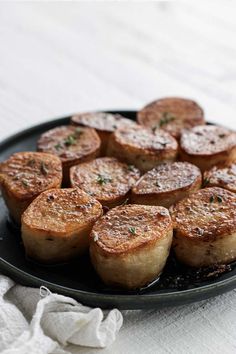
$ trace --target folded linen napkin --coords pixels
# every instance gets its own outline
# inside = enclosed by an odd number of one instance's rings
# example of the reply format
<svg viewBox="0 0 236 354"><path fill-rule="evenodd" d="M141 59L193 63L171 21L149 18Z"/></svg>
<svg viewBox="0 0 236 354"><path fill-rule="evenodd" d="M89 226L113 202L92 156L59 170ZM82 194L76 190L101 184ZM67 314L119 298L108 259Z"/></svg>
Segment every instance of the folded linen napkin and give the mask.
<svg viewBox="0 0 236 354"><path fill-rule="evenodd" d="M115 340L116 336L120 329L123 321L122 314L116 309L111 310L105 318L101 309L97 308L92 309L82 305L75 300L71 298L52 293L45 287L38 289L16 285L12 280L5 276L0 275L0 353L5 354L44 354L53 353L57 354L68 353L62 348L68 344L72 344L84 346L103 348L109 345Z"/></svg>

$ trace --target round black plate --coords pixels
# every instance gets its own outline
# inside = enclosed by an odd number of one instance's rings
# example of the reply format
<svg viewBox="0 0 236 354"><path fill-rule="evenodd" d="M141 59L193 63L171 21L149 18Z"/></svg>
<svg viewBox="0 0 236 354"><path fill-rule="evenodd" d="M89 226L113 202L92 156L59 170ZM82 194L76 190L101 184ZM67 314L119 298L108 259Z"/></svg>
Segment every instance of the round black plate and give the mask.
<svg viewBox="0 0 236 354"><path fill-rule="evenodd" d="M8 212L1 197L0 200L0 271L23 285L34 286L38 287L42 285L47 286L51 291L70 296L87 305L108 308L116 307L122 309L154 308L168 306L173 306L200 300L217 295L232 289L236 286L236 267L233 265L216 269L206 269L195 272L178 264L173 255L170 256L161 278L146 288L131 292L127 292L106 288L98 278L90 264L88 255L69 264L54 266L44 266L33 263L25 258L24 251L20 236L20 231L9 221ZM49 129L64 124L68 124L70 116L38 125L17 134L0 143L0 161L5 159L14 152L23 151L32 151L36 149L36 142L40 134ZM136 116L136 111L121 111L115 112L134 120Z"/></svg>

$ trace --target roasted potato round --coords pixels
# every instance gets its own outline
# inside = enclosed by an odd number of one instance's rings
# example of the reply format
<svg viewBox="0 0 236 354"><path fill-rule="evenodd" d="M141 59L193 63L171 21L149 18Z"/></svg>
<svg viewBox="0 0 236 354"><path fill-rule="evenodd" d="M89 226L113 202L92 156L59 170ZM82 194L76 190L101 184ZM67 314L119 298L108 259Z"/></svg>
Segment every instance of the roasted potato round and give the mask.
<svg viewBox="0 0 236 354"><path fill-rule="evenodd" d="M119 205L125 201L132 186L136 183L140 176L139 170L132 165L128 165L119 161L115 158L103 157L72 167L70 173L70 178L72 187L79 187L87 193L97 199L103 206L112 207Z"/></svg>
<svg viewBox="0 0 236 354"><path fill-rule="evenodd" d="M101 279L108 285L112 285L129 289L139 288L154 280L162 272L168 256L172 240L172 224L168 210L162 207L134 205L126 205L111 209L108 213L97 221L92 230L90 237L90 254L92 263Z"/></svg>
<svg viewBox="0 0 236 354"><path fill-rule="evenodd" d="M81 126L85 126L96 129L97 132L101 140L101 153L103 157L106 153L108 140L112 132L113 132L117 129L125 127L132 126L136 124L135 122L122 116L118 114L114 114L103 112L93 112L89 113L82 113L74 115L71 119L72 124L76 124Z"/></svg>
<svg viewBox="0 0 236 354"><path fill-rule="evenodd" d="M188 129L195 126L205 124L204 115L202 108L195 102L191 100L182 98L172 97L162 98L150 103L138 112L137 119L138 123L153 129L157 128L161 128L165 130L178 139L183 128Z"/></svg>
<svg viewBox="0 0 236 354"><path fill-rule="evenodd" d="M55 188L60 188L62 180L62 165L60 159L56 156L48 153L30 152L20 152L14 154L7 160L0 164L0 185L3 197L11 215L16 223L20 224L21 220L21 216L24 211L32 201L35 198L42 192L48 189Z"/></svg>
<svg viewBox="0 0 236 354"><path fill-rule="evenodd" d="M82 127L77 127L68 125L70 126L61 126L50 130L42 134L38 142L38 151L40 151L52 153L60 157L63 167L63 179L64 185L69 185L69 171L70 167L79 164L79 163L91 160L99 156L101 143L100 139L95 130L90 128Z"/></svg>
<svg viewBox="0 0 236 354"><path fill-rule="evenodd" d="M147 171L159 164L168 161L173 161L176 159L178 147L177 141L168 133L160 129L153 131L137 125L137 126L116 130L110 137L108 145L108 156L113 156L129 164L133 164L143 172Z"/></svg>
<svg viewBox="0 0 236 354"><path fill-rule="evenodd" d="M37 197L29 206L22 215L22 238L25 250L27 256L37 261L44 263L55 263L68 261L72 258L85 252L89 244L89 234L95 221L102 215L102 207L99 202L78 188L70 188L66 189L52 189L44 192Z"/></svg>
<svg viewBox="0 0 236 354"><path fill-rule="evenodd" d="M180 143L180 160L187 161L196 165L200 168L202 172L209 169L215 165L222 162L229 163L236 159L236 133L230 130L220 126L208 125L203 126L198 126L193 128L189 130L184 131L181 136Z"/></svg>
<svg viewBox="0 0 236 354"><path fill-rule="evenodd" d="M217 264L223 264L231 262L236 259L236 194L218 187L200 189L198 192L192 194L187 198L182 200L170 209L173 222L174 231L173 246L175 254L180 261L190 266L195 267L211 266Z"/></svg>
<svg viewBox="0 0 236 354"><path fill-rule="evenodd" d="M204 175L203 186L205 187L209 187L216 186L224 188L236 193L236 162L229 164L222 164L215 166L211 169L207 171L205 171Z"/></svg>
<svg viewBox="0 0 236 354"><path fill-rule="evenodd" d="M167 163L159 165L142 176L141 178L132 189L131 198L132 203L138 204L159 205L169 208L173 204L201 188L202 178L199 168L187 162L176 162L172 163Z"/></svg>

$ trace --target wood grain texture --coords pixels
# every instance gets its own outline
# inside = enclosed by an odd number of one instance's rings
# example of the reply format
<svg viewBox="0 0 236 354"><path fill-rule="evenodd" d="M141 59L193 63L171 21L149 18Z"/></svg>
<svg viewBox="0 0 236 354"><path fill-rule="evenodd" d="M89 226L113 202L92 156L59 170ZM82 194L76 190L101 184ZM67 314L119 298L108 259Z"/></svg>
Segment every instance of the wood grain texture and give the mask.
<svg viewBox="0 0 236 354"><path fill-rule="evenodd" d="M59 116L67 115L74 112L101 109L138 109L148 102L159 97L174 95L192 98L200 103L205 110L207 119L236 129L236 6L233 1L215 2L105 2L0 2L0 139L29 126ZM236 349L235 333L236 329L236 301L235 290L230 293L198 304L157 311L124 311L124 326L115 344L110 348L103 350L70 348L73 353L93 353L116 354L126 352L130 354L137 353L186 353L190 354L207 353L233 353Z"/></svg>

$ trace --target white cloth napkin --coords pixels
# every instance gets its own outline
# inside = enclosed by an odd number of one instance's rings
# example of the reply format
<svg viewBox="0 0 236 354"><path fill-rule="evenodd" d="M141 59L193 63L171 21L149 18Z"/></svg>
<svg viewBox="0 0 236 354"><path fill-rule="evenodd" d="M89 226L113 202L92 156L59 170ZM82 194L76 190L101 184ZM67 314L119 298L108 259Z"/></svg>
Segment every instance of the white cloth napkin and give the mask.
<svg viewBox="0 0 236 354"><path fill-rule="evenodd" d="M122 314L116 309L111 310L108 314L105 319L102 310L98 308L91 309L82 305L75 300L71 298L52 293L44 287L37 289L16 285L12 280L5 276L0 275L0 352L3 354L44 354L51 353L58 354L67 353L67 351L61 348L69 344L84 346L103 348L111 344L115 339L117 334L122 326L123 320Z"/></svg>

